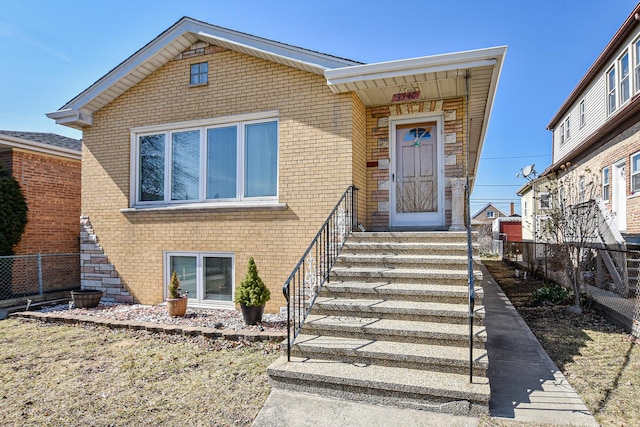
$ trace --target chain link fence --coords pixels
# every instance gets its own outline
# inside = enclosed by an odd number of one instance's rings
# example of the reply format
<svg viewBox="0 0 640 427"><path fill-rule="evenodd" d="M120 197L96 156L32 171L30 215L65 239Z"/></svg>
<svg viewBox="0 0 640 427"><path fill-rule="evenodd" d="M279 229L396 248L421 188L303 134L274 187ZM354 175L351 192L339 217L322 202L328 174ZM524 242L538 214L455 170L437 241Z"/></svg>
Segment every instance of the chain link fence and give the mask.
<svg viewBox="0 0 640 427"><path fill-rule="evenodd" d="M581 291L589 297L608 319L623 327L634 335L640 338L640 251L603 248L592 248L585 251L584 269L580 273ZM572 288L565 264L565 257L561 256L563 246L556 244L525 242L503 242L503 258L520 265L525 270L536 277L545 280L549 280L567 287Z"/></svg>
<svg viewBox="0 0 640 427"><path fill-rule="evenodd" d="M80 253L68 253L66 254L40 254L34 255L0 256L0 301L45 294L76 289L80 287Z"/></svg>

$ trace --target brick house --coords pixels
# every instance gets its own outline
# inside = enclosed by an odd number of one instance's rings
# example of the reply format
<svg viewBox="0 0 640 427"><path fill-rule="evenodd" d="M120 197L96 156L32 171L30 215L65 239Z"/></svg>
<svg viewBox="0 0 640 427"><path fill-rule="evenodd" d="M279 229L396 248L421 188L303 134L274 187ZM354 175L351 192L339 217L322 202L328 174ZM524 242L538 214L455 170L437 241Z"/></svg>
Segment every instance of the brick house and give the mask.
<svg viewBox="0 0 640 427"><path fill-rule="evenodd" d="M471 217L471 223L473 228L475 228L485 224L492 224L495 219L508 216L491 203L488 203Z"/></svg>
<svg viewBox="0 0 640 427"><path fill-rule="evenodd" d="M631 243L640 241L640 123L638 119L640 110L640 23L637 18L640 8L640 3L634 9L552 118L547 127L553 134L553 162L542 175L545 180L574 178L584 180L586 176L596 175L595 183L598 187L597 196L602 200L606 215L610 214L611 236L617 236L621 243Z"/></svg>
<svg viewBox="0 0 640 427"><path fill-rule="evenodd" d="M0 162L20 184L28 205L28 222L21 240L14 249L16 255L62 253L79 253L79 244L78 219L80 215L81 169L81 141L52 133L25 132L0 130Z"/></svg>
<svg viewBox="0 0 640 427"><path fill-rule="evenodd" d="M345 190L352 185L358 187L358 221L368 230L407 229L463 229L464 176L475 177L506 49L501 47L371 64L364 64L230 30L184 17L48 117L60 124L83 130L82 209L84 227L83 259L106 256L104 270L112 268L111 274L85 273L82 286L100 288L121 285L123 294L147 305L164 301L170 271L177 270L189 292L191 306L232 307L233 290L244 274L248 256L254 256L261 276L273 292L266 311L276 311L285 304L280 287Z"/></svg>

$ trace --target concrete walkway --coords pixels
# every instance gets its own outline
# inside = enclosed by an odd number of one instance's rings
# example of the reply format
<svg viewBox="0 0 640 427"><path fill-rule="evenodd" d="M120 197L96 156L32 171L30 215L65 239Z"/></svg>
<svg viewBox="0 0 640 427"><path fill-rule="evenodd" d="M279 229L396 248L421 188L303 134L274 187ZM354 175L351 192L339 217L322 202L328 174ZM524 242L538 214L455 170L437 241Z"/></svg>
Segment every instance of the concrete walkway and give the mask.
<svg viewBox="0 0 640 427"><path fill-rule="evenodd" d="M490 412L492 417L519 423L538 423L549 425L599 426L581 399L543 349L531 331L485 268L482 267L483 274L484 304L486 312L485 325L488 337L487 346L490 363L488 374L491 386ZM317 426L361 426L365 427L388 426L477 426L479 419L342 400L309 394L273 389L265 404L254 422L253 427L286 426L310 427Z"/></svg>

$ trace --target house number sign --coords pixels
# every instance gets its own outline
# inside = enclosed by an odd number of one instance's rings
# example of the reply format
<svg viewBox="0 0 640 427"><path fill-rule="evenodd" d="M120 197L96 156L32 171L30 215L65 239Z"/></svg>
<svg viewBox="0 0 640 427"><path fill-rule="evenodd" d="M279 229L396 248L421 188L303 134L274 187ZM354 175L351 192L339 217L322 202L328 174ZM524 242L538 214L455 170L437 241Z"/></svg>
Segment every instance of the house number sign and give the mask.
<svg viewBox="0 0 640 427"><path fill-rule="evenodd" d="M405 92L394 94L392 97L391 102L399 102L416 100L420 98L420 92L419 90L417 91Z"/></svg>

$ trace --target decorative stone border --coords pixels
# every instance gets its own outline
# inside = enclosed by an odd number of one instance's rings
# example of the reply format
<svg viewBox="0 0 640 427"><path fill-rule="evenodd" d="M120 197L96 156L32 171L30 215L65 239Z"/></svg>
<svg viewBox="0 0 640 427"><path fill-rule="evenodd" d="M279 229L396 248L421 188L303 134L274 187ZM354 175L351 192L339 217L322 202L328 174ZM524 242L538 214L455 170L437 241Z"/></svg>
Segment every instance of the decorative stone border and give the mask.
<svg viewBox="0 0 640 427"><path fill-rule="evenodd" d="M46 313L26 311L22 312L13 313L9 316L25 319L39 320L46 322L52 322L74 324L92 324L99 325L115 329L125 329L144 330L155 333L176 334L188 336L196 336L201 335L207 338L216 339L223 339L233 341L237 341L241 339L252 342L263 341L282 341L286 339L286 333L261 331L259 332L230 329L218 329L207 327L196 327L190 326L161 324L149 322L127 321L116 320L91 316L82 316L53 312Z"/></svg>

